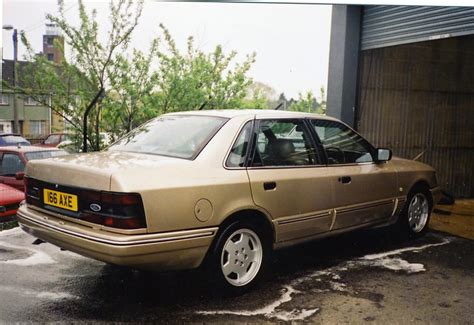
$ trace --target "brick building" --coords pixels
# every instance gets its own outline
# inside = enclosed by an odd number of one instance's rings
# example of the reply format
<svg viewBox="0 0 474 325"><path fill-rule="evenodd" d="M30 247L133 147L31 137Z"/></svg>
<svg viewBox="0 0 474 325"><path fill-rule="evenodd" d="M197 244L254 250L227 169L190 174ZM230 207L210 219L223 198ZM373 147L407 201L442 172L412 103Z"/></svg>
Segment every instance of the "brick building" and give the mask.
<svg viewBox="0 0 474 325"><path fill-rule="evenodd" d="M3 60L2 62L2 84L7 84L2 89L0 96L0 132L11 132L13 128L14 112L14 96L16 96L16 106L21 134L27 138L34 140L46 137L49 133L63 131L65 127L64 119L50 110L49 106L37 102L30 97L20 94L14 95L11 89L7 85L13 85L14 65L13 60ZM48 24L46 27L46 32L43 36L43 52L38 55L46 55L48 60L52 61L57 64L63 60L62 49L64 46L64 39L60 34L58 29L54 25ZM21 73L29 62L23 61L17 61L17 81L21 87ZM44 95L45 101L50 101L49 95Z"/></svg>

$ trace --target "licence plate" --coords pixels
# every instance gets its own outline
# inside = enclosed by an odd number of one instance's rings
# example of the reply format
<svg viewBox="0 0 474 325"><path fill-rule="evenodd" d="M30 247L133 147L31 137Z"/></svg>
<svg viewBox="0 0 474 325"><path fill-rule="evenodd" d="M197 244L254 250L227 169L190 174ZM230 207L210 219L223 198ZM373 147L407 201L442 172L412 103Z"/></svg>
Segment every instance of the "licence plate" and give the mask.
<svg viewBox="0 0 474 325"><path fill-rule="evenodd" d="M78 200L76 195L50 190L45 188L43 191L44 204L45 204L73 211L78 211Z"/></svg>

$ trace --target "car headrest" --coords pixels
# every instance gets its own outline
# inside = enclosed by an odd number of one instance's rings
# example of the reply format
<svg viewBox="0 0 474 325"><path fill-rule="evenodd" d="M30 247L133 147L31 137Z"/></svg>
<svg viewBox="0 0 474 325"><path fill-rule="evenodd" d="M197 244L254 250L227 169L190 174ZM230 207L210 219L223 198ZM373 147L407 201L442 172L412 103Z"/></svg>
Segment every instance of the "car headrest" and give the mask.
<svg viewBox="0 0 474 325"><path fill-rule="evenodd" d="M284 158L288 157L293 153L295 152L295 148L292 141L287 139L276 139L272 141L271 142L269 148L269 154L275 157L279 157Z"/></svg>

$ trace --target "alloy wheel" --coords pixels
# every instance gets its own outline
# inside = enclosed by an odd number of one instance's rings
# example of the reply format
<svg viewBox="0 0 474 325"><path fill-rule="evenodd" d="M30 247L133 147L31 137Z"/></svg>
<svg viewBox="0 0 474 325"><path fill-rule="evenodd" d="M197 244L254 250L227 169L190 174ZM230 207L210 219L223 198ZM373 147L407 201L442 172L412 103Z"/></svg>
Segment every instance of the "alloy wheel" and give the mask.
<svg viewBox="0 0 474 325"><path fill-rule="evenodd" d="M250 283L257 275L261 267L263 258L263 250L261 241L257 234L253 231L249 229L238 229L228 237L223 247L221 255L221 270L226 280L233 286L240 287Z"/></svg>
<svg viewBox="0 0 474 325"><path fill-rule="evenodd" d="M412 198L409 205L408 212L408 219L409 225L413 232L418 233L422 231L426 225L429 215L429 203L425 195L421 193L416 193Z"/></svg>

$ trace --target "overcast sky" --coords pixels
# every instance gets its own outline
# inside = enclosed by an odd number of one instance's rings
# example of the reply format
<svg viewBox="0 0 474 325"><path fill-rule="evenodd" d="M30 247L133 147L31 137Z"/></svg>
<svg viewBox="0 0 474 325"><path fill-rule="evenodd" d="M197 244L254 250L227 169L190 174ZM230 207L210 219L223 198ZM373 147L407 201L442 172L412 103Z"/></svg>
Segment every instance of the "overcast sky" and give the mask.
<svg viewBox="0 0 474 325"><path fill-rule="evenodd" d="M255 80L266 83L289 97L296 97L298 93L311 90L318 95L320 85L327 85L331 7L327 5L241 4L219 3L172 3L147 1L139 25L133 35L132 46L144 50L148 47L149 41L157 35L159 23L164 23L169 29L179 46L185 48L187 36L191 35L195 37L197 45L203 50L210 51L218 44L222 44L227 51L234 50L238 51L240 60L246 54L255 51L258 59L249 73ZM25 30L28 37L34 48L41 52L46 13L57 13L57 0L3 0L3 24L10 24L19 30ZM97 8L99 22L107 21L108 12L108 1L85 1L87 8ZM3 55L7 60L12 58L11 31L3 31ZM77 22L77 0L68 0L65 5L68 16L73 22ZM20 57L23 53L21 43L19 50Z"/></svg>

